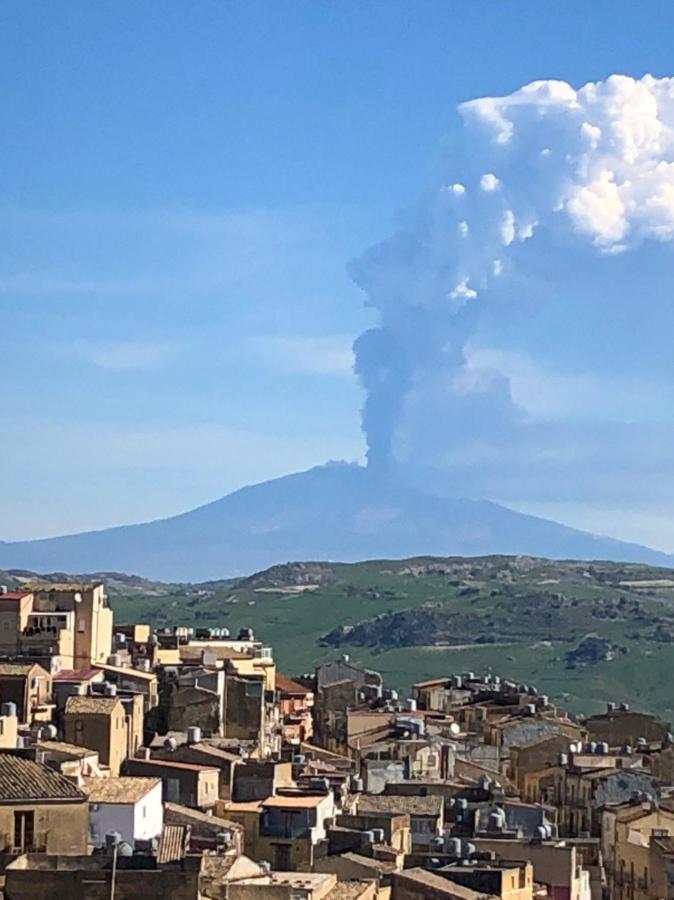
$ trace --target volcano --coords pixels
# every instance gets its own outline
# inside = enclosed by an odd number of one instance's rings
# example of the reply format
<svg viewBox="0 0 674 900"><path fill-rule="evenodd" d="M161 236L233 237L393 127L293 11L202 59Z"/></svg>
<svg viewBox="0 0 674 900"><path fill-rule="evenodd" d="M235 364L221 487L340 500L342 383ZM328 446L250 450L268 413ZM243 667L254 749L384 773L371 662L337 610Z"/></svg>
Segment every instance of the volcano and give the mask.
<svg viewBox="0 0 674 900"><path fill-rule="evenodd" d="M489 501L442 497L400 484L395 479L376 476L361 466L333 463L243 488L215 501L166 519L44 539L0 543L0 567L47 572L126 572L166 581L198 581L247 574L288 560L355 561L377 558L401 558L421 555L458 556L517 554L563 559L601 559L673 566L674 557L646 547L580 531L546 519L523 514Z"/></svg>

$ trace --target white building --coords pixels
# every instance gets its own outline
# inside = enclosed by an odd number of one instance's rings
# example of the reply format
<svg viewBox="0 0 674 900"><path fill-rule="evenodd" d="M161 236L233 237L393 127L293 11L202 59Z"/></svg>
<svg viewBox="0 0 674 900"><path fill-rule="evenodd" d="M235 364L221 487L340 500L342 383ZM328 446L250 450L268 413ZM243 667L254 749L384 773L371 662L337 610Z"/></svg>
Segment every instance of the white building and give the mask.
<svg viewBox="0 0 674 900"><path fill-rule="evenodd" d="M86 779L84 789L88 793L90 817L90 842L97 848L105 845L107 834L118 833L122 840L135 847L136 842L160 837L163 824L162 785L161 779L148 777L110 777L106 778Z"/></svg>

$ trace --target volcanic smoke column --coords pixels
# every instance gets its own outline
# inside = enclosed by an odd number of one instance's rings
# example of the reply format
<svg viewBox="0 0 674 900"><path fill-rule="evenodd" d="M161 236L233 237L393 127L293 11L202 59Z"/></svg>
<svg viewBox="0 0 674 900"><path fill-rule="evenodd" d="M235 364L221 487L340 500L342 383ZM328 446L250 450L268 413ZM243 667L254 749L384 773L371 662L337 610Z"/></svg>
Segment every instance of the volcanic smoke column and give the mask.
<svg viewBox="0 0 674 900"><path fill-rule="evenodd" d="M355 342L356 371L366 391L363 419L370 469L385 470L395 464L423 459L439 466L461 447L478 444L483 447L526 428L526 416L512 401L509 382L500 372L474 367L466 353L486 312L510 303L531 268L543 272L550 254L549 280L574 263L574 253L604 257L623 253L648 240L668 242L674 238L674 79L632 78L615 74L604 82L590 83L578 90L559 80L534 82L505 97L480 98L461 105L460 148L444 164L446 175L420 204L408 226L352 263L349 271L380 316L380 325L362 334Z"/></svg>

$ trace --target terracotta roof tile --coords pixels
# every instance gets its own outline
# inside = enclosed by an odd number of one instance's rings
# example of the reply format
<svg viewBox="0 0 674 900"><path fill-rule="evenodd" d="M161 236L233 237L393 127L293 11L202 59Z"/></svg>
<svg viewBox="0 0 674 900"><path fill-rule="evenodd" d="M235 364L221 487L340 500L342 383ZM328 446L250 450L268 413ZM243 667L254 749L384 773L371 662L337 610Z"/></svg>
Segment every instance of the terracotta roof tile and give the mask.
<svg viewBox="0 0 674 900"><path fill-rule="evenodd" d="M87 795L90 803L125 804L134 804L143 798L154 788L161 783L161 779L149 777L123 777L86 778L83 790Z"/></svg>
<svg viewBox="0 0 674 900"><path fill-rule="evenodd" d="M281 674L277 673L275 681L276 687L277 690L283 693L296 694L310 694L314 692L311 689L306 687L295 681Z"/></svg>
<svg viewBox="0 0 674 900"><path fill-rule="evenodd" d="M0 803L47 800L84 800L85 796L69 779L47 766L19 756L0 752Z"/></svg>
<svg viewBox="0 0 674 900"><path fill-rule="evenodd" d="M122 705L118 697L92 696L72 696L67 699L65 710L65 714L84 715L89 714L108 715L112 713L118 704Z"/></svg>

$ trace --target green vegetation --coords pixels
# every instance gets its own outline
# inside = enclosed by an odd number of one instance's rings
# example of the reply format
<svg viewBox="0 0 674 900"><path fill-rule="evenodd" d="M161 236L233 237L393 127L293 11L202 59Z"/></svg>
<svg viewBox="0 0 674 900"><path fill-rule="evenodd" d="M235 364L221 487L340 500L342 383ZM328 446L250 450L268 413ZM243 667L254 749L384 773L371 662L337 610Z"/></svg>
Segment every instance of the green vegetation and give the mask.
<svg viewBox="0 0 674 900"><path fill-rule="evenodd" d="M623 701L674 718L674 581L670 570L630 564L559 562L519 557L485 557L368 562L355 564L299 563L277 566L251 577L193 585L167 584L118 575L98 574L105 579L117 621L146 621L156 627L180 624L202 627L227 627L234 636L240 627L252 627L257 637L273 646L280 668L290 675L310 671L318 661L348 652L354 660L379 669L391 685L405 691L414 681L443 676L455 671L492 669L503 676L532 684L556 702L581 713L598 711L608 699ZM13 586L17 581L15 572L0 579ZM604 639L584 641L591 634Z"/></svg>

